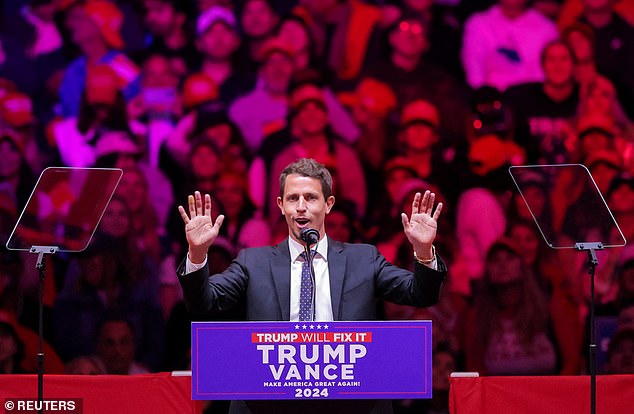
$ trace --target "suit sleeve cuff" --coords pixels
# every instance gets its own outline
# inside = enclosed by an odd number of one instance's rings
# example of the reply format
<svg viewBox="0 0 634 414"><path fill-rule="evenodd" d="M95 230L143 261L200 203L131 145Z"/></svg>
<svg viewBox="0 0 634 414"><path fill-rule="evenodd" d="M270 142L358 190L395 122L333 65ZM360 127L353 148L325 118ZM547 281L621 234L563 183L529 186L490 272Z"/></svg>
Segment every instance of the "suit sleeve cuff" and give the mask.
<svg viewBox="0 0 634 414"><path fill-rule="evenodd" d="M185 275L192 273L206 266L207 264L207 257L205 257L205 259L202 263L198 264L191 262L191 261L188 254L187 256L185 266Z"/></svg>

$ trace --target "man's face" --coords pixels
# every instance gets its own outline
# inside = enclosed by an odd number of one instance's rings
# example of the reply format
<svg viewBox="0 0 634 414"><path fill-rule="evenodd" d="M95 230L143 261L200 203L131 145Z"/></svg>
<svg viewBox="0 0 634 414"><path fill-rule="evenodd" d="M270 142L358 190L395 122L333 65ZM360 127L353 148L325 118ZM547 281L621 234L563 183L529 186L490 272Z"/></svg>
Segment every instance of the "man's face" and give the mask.
<svg viewBox="0 0 634 414"><path fill-rule="evenodd" d="M294 64L292 58L283 53L273 51L263 64L262 70L267 90L276 94L282 94L286 92L290 80L293 73Z"/></svg>
<svg viewBox="0 0 634 414"><path fill-rule="evenodd" d="M241 20L244 31L247 35L256 38L263 38L272 32L278 20L274 12L264 0L254 0L247 2L242 13Z"/></svg>
<svg viewBox="0 0 634 414"><path fill-rule="evenodd" d="M328 124L328 117L326 112L323 107L314 102L306 102L308 103L303 103L294 120L294 124L297 128L298 133L303 136L309 136L307 137L318 135L324 133L325 129Z"/></svg>
<svg viewBox="0 0 634 414"><path fill-rule="evenodd" d="M163 36L167 35L176 27L179 22L179 16L175 11L171 5L160 0L145 0L144 5L145 9L144 22L149 31L154 34L159 36Z"/></svg>
<svg viewBox="0 0 634 414"><path fill-rule="evenodd" d="M128 374L130 366L134 360L135 347L133 334L129 326L125 322L119 321L108 322L101 330L97 346L97 353L103 361L109 374Z"/></svg>
<svg viewBox="0 0 634 414"><path fill-rule="evenodd" d="M222 60L229 59L231 56L237 49L240 43L240 39L234 31L224 23L220 22L215 22L208 30L199 37L197 41L198 47L202 54L206 57L217 60Z"/></svg>
<svg viewBox="0 0 634 414"><path fill-rule="evenodd" d="M572 57L568 48L561 44L556 44L549 47L544 58L543 66L546 82L556 86L568 84L573 80L573 62Z"/></svg>
<svg viewBox="0 0 634 414"><path fill-rule="evenodd" d="M416 56L420 55L427 50L429 43L422 24L415 20L410 19L401 21L398 26L391 31L389 37L390 45L395 52L406 56Z"/></svg>
<svg viewBox="0 0 634 414"><path fill-rule="evenodd" d="M277 198L277 204L285 218L288 226L290 236L295 240L302 243L299 235L301 230L305 228L310 228L317 229L322 237L325 233L325 227L324 223L326 214L330 212L335 200L334 195L325 200L320 180L316 178L302 176L295 174L289 174L286 179L283 196Z"/></svg>
<svg viewBox="0 0 634 414"><path fill-rule="evenodd" d="M72 42L81 47L87 47L96 42L100 42L102 38L98 27L96 24L81 7L74 7L67 15L65 19L65 24L71 34Z"/></svg>

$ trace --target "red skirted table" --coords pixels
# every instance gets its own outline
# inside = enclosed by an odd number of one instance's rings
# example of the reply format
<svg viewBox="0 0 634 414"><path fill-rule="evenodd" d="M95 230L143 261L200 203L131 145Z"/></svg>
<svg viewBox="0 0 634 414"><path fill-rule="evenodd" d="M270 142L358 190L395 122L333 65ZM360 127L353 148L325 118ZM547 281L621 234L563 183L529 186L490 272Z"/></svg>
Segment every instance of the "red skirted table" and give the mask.
<svg viewBox="0 0 634 414"><path fill-rule="evenodd" d="M107 375L44 375L44 399L82 399L83 413L98 414L133 413L195 414L202 413L201 401L191 401L191 376L174 376L170 373L125 376ZM0 401L3 405L6 399L24 398L37 399L37 375L0 375Z"/></svg>
<svg viewBox="0 0 634 414"><path fill-rule="evenodd" d="M577 414L590 414L590 376L554 376L526 377L507 377L450 378L450 413L455 414L495 414L500 413L527 414L554 413ZM634 414L634 375L597 376L597 414Z"/></svg>

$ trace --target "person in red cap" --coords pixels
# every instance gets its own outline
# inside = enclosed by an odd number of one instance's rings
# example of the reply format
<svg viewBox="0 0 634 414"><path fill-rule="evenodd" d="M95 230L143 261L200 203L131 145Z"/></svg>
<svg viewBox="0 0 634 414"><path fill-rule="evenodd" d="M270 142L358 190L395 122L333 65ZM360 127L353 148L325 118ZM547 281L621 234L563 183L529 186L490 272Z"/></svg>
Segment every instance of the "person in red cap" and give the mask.
<svg viewBox="0 0 634 414"><path fill-rule="evenodd" d="M110 67L116 75L119 88L127 101L138 94L140 85L140 70L127 56L120 51L124 46L124 41L121 36L120 32L123 21L123 14L113 2L102 0L96 0L84 4L78 3L71 6L65 11L64 22L71 35L72 41L81 49L82 55L69 64L65 71L59 93L63 117L78 116L83 91L86 87L88 69L94 65L104 64Z"/></svg>
<svg viewBox="0 0 634 414"><path fill-rule="evenodd" d="M31 169L38 172L50 160L49 154L39 148L37 140L35 125L35 119L33 111L33 104L31 98L27 95L18 91L8 92L0 98L0 123L3 123L20 141L25 158Z"/></svg>
<svg viewBox="0 0 634 414"><path fill-rule="evenodd" d="M397 106L396 96L390 86L385 83L370 77L365 77L360 82L353 93L339 93L339 98L343 104L348 106L355 121L362 131L360 137L355 143L355 147L367 172L376 174L383 166L385 159L395 151L389 141L392 133L388 119Z"/></svg>
<svg viewBox="0 0 634 414"><path fill-rule="evenodd" d="M296 78L291 86L289 101L290 108L289 119L289 131L292 137L291 143L277 151L270 165L268 184L269 192L266 199L270 201L269 212L275 212L275 206L272 195L277 191L276 185L279 173L286 165L298 158L307 156L314 158L327 165L335 178L335 192L341 198L349 201L354 204L358 217L363 217L366 211L367 199L366 180L365 175L357 154L350 146L342 141L331 131L329 118L320 79L313 77L302 79ZM272 214L272 220L277 220L278 216Z"/></svg>

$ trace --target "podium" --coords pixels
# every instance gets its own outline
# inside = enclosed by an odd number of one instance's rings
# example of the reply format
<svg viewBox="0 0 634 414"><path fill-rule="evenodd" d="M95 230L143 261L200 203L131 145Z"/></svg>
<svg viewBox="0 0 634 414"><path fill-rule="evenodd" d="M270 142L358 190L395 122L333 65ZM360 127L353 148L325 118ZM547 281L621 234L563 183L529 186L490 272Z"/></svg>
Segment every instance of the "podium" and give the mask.
<svg viewBox="0 0 634 414"><path fill-rule="evenodd" d="M432 360L431 321L413 321L299 322L192 322L192 399L249 400L287 400L306 402L333 400L419 399L432 397Z"/></svg>

